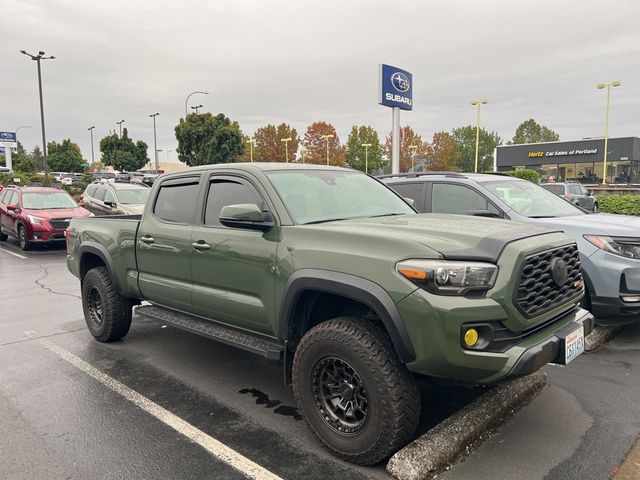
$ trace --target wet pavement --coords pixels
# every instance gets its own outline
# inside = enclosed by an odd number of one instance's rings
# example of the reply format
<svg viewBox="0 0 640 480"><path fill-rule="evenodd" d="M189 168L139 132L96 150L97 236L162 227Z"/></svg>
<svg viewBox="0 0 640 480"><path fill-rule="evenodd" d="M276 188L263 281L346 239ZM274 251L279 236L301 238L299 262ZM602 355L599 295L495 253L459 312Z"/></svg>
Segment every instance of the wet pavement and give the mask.
<svg viewBox="0 0 640 480"><path fill-rule="evenodd" d="M12 240L0 244L0 396L0 477L10 479L94 478L199 478L224 479L247 478L214 454L48 349L46 341L64 350L209 436L280 478L291 479L365 479L388 478L383 465L364 469L338 460L323 449L297 413L291 388L284 386L280 364L155 322L135 318L129 335L121 342L103 344L93 341L84 324L77 280L66 270L64 249L40 249L24 254ZM640 369L640 328L628 328L599 352L582 356L568 367L547 367L551 386L461 463L453 466L442 478L607 479L631 447L640 430ZM425 404L421 426L422 432L482 392L456 387L436 387L424 384Z"/></svg>

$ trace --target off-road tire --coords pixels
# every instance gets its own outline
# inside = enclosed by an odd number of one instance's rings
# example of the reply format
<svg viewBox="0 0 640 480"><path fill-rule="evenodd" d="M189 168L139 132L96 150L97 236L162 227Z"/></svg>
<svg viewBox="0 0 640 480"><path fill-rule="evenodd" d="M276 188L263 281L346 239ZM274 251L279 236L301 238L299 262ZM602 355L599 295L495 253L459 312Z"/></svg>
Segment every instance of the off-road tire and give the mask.
<svg viewBox="0 0 640 480"><path fill-rule="evenodd" d="M29 240L28 241L26 228L22 225L20 225L19 224L17 234L18 232L18 242L20 247L23 251L27 251L31 250L32 246L32 244Z"/></svg>
<svg viewBox="0 0 640 480"><path fill-rule="evenodd" d="M132 315L132 305L130 301L118 294L111 280L108 270L104 267L96 267L88 271L82 282L82 303L86 323L91 334L100 342L109 342L116 341L124 337L129 331Z"/></svg>
<svg viewBox="0 0 640 480"><path fill-rule="evenodd" d="M0 229L0 241L6 241L8 239L8 235L3 233L2 232Z"/></svg>
<svg viewBox="0 0 640 480"><path fill-rule="evenodd" d="M354 317L338 317L316 325L305 334L296 350L293 365L293 386L299 410L316 435L332 454L350 462L363 465L372 465L383 461L409 442L413 436L420 417L421 409L420 391L415 380L398 358L388 337L373 323ZM364 424L357 432L341 433L330 421L336 422L327 409L318 387L318 368L335 359L352 367L365 389L367 410Z"/></svg>

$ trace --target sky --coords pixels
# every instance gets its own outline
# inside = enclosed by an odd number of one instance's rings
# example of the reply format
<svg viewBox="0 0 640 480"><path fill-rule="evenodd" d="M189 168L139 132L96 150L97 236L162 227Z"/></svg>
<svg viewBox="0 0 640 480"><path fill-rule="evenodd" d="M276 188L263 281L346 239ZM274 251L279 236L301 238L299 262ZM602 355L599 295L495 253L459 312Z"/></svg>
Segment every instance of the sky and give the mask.
<svg viewBox="0 0 640 480"><path fill-rule="evenodd" d="M476 123L472 99L485 98L490 102L482 107L481 125L509 141L520 123L530 117L558 132L563 141L604 135L606 90L596 90L596 83L621 80L623 85L611 91L610 136L640 136L640 2L633 0L609 2L585 0L488 1L270 0L152 0L142 1L0 0L0 131L13 131L22 125L17 137L29 150L41 142L36 63L18 52L23 49L35 54L40 49L57 58L42 63L46 134L48 141L70 138L79 145L85 158L91 159L89 127L94 126L96 161L99 139L118 127L115 122L124 119L131 138L145 140L153 153L153 123L149 115L157 112L157 144L161 161L175 158L174 126L183 115L186 96L193 91L208 91L209 95L192 95L188 106L202 104L202 111L227 114L248 136L267 123L290 123L302 137L309 123L326 120L336 127L340 140L345 143L352 125L371 124L383 139L391 129L391 109L378 105L378 64L387 63L413 72L414 111L402 112L401 125L409 125L426 140L436 132Z"/></svg>

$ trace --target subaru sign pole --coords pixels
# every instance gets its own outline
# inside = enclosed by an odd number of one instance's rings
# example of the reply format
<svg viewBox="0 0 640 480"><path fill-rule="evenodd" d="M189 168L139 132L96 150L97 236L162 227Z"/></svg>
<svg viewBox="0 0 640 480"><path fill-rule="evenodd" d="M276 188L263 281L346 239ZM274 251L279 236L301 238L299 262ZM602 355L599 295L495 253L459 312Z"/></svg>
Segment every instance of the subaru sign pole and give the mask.
<svg viewBox="0 0 640 480"><path fill-rule="evenodd" d="M12 169L12 161L11 156L12 152L12 148L17 148L17 137L15 132L0 132L0 147L4 147L5 160L5 164L7 168Z"/></svg>
<svg viewBox="0 0 640 480"><path fill-rule="evenodd" d="M379 104L385 106L392 107L392 160L391 158L392 173L399 173L400 169L400 110L412 110L412 98L413 88L412 75L410 72L385 64L379 64Z"/></svg>

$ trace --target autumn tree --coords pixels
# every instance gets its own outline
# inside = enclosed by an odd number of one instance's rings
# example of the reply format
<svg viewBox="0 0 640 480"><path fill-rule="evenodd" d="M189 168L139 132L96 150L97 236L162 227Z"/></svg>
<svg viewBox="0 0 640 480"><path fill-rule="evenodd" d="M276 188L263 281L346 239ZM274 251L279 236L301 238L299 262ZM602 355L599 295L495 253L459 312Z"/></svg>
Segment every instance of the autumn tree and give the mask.
<svg viewBox="0 0 640 480"><path fill-rule="evenodd" d="M428 153L429 159L428 169L434 171L449 171L454 169L460 154L458 146L451 135L446 132L435 132L430 144Z"/></svg>
<svg viewBox="0 0 640 480"><path fill-rule="evenodd" d="M254 137L254 160L264 162L286 162L286 153L290 162L295 160L296 154L300 141L296 130L284 122L277 126L269 124L256 130ZM286 138L292 138L285 149L285 144L282 140Z"/></svg>
<svg viewBox="0 0 640 480"><path fill-rule="evenodd" d="M474 172L475 166L476 126L470 125L454 129L451 134L459 152L458 160L456 166L460 171L467 172ZM490 132L481 127L479 132L478 165L478 171L480 172L492 170L494 149L503 142L496 132Z"/></svg>
<svg viewBox="0 0 640 480"><path fill-rule="evenodd" d="M420 135L416 134L410 126L405 126L400 128L400 172L407 172L412 170L416 163L421 162L427 162L429 155L429 145L423 141ZM384 150L388 158L392 159L392 132L386 138ZM413 146L418 148L409 148Z"/></svg>
<svg viewBox="0 0 640 480"><path fill-rule="evenodd" d="M178 142L177 151L179 160L190 166L233 162L238 156L243 154L245 149L244 137L237 122L231 120L222 113L214 116L210 113L202 114L189 114L186 119L180 119L180 123L175 128L175 134Z"/></svg>
<svg viewBox="0 0 640 480"><path fill-rule="evenodd" d="M135 142L129 137L127 128L124 128L121 137L114 133L103 138L100 141L101 163L108 165L119 171L137 171L150 161L147 154L148 148L147 144L141 140Z"/></svg>
<svg viewBox="0 0 640 480"><path fill-rule="evenodd" d="M514 136L512 140L512 144L520 144L544 142L558 141L560 137L556 132L543 125L538 124L534 119L530 119L521 123L517 128Z"/></svg>
<svg viewBox="0 0 640 480"><path fill-rule="evenodd" d="M243 152L236 156L233 162L251 162L251 147L248 142L251 140L251 137L247 135L243 135L243 142L244 148ZM253 147L253 158L255 162L257 160L256 155L255 148L255 144Z"/></svg>
<svg viewBox="0 0 640 480"><path fill-rule="evenodd" d="M331 124L324 122L314 122L308 127L303 139L302 144L306 150L305 157L305 163L323 164L327 164L327 140L328 142L329 161L330 165L342 166L344 163L344 148L341 144L335 128ZM327 139L323 138L324 135L329 135L333 137Z"/></svg>
<svg viewBox="0 0 640 480"><path fill-rule="evenodd" d="M353 126L347 140L345 152L345 158L346 164L352 168L365 171L365 163L368 166L367 171L379 170L385 166L387 162L383 155L383 149L380 143L378 135L375 129L370 126ZM363 144L370 145L364 148Z"/></svg>
<svg viewBox="0 0 640 480"><path fill-rule="evenodd" d="M79 146L71 141L70 139L66 139L59 143L54 141L47 144L48 158L47 160L49 171L73 172L82 172L84 165L84 161Z"/></svg>

